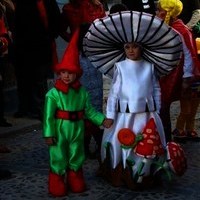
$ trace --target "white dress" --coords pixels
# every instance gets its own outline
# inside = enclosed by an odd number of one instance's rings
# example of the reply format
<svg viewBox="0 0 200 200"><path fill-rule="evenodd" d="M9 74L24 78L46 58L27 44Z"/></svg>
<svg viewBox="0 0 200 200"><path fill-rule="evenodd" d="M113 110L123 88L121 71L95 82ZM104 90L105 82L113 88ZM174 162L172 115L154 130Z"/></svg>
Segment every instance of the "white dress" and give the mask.
<svg viewBox="0 0 200 200"><path fill-rule="evenodd" d="M136 135L142 131L150 118L154 118L155 123L157 127L159 133L163 148L166 148L166 144L163 126L158 114L160 109L161 102L160 98L161 96L159 83L155 75L154 70L154 65L144 60L132 61L134 60L126 59L122 61L115 64L116 69L114 75L111 88L109 93L106 112L107 118L114 119L114 123L112 127L108 129L105 129L102 142L101 157L103 162L106 158L106 147L109 143L109 150L111 162L111 166L114 170L121 161L123 163L123 167L126 168L127 164L127 160L133 160L135 164L132 167L133 178L138 171L141 166L141 163L145 161L145 165L140 173L143 176L148 176L150 173L150 166L154 159L147 159L143 157L139 156L134 153L133 149L126 149L122 148L120 143L118 139L118 133L120 129L124 128L128 128L132 130ZM139 183L142 179L141 178L137 180Z"/></svg>

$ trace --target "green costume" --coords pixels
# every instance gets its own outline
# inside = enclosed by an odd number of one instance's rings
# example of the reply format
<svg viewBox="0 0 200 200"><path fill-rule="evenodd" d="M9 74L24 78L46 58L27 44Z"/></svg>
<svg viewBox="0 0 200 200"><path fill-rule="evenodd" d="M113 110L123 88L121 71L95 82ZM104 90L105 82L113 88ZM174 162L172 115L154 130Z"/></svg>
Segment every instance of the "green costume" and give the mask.
<svg viewBox="0 0 200 200"><path fill-rule="evenodd" d="M55 137L55 145L49 146L50 162L50 168L52 172L63 176L68 168L75 171L79 170L82 166L85 159L84 146L84 124L83 119L74 120L74 121L67 119L61 119L56 117L56 113L58 110L63 111L84 111L85 117L92 121L95 125L101 125L105 117L102 113L97 112L90 103L89 99L89 95L83 86L76 90L70 87L67 92L63 92L57 88L51 88L46 95L45 106L44 110L43 135L45 137Z"/></svg>

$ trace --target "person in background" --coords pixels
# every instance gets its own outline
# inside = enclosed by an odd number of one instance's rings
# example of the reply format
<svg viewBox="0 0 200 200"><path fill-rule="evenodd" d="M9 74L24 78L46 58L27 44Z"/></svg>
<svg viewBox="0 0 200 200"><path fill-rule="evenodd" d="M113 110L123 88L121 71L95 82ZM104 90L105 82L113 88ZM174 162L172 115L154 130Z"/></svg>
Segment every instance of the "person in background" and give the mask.
<svg viewBox="0 0 200 200"><path fill-rule="evenodd" d="M3 10L3 14L5 22L6 27L8 31L8 33L10 40L8 48L8 52L6 56L5 57L5 63L7 63L7 71L10 72L10 70L14 71L13 68L13 37L13 33L15 26L15 7L14 0L0 0L0 4L2 5ZM15 75L13 71L12 77L14 77L15 79ZM8 80L10 78L9 76Z"/></svg>
<svg viewBox="0 0 200 200"><path fill-rule="evenodd" d="M69 189L72 193L80 193L85 191L86 187L82 167L85 159L84 146L84 115L90 120L98 126L102 125L108 128L109 124L102 113L96 111L90 102L89 94L79 81L82 74L82 70L80 66L78 44L79 32L78 28L72 37L61 62L56 66L55 71L58 75L58 79L56 80L55 85L46 95L44 112L43 129L43 135L46 142L49 146L50 164L50 168L48 186L49 193L55 197L67 195Z"/></svg>
<svg viewBox="0 0 200 200"><path fill-rule="evenodd" d="M90 96L90 100L94 108L99 112L103 112L103 82L102 73L94 67L86 56L83 51L83 39L87 31L91 24L89 23L85 23L80 26L80 35L78 45L80 54L79 59L80 57L80 64L83 71L83 76L79 79L82 84L87 90ZM102 129L89 121L88 119L85 119L85 152L88 157L92 159L96 159L96 157L100 163L100 153L102 137L103 133L103 129ZM96 145L94 152L93 153L90 149L90 144L92 136L94 138Z"/></svg>
<svg viewBox="0 0 200 200"><path fill-rule="evenodd" d="M11 36L12 38L12 33L15 25L14 22L15 10L15 6L14 2L16 1L13 0L0 0L1 8L2 6L3 10L6 27L8 30L10 38Z"/></svg>
<svg viewBox="0 0 200 200"><path fill-rule="evenodd" d="M61 25L62 29L60 33L60 35L65 41L69 42L70 39L72 35L78 26L79 28L81 24L86 23L92 23L95 19L104 17L106 14L102 4L101 4L100 0L71 0L63 6L61 14Z"/></svg>
<svg viewBox="0 0 200 200"><path fill-rule="evenodd" d="M18 110L13 116L17 118L26 117L35 118L41 120L43 113L42 114L44 103L45 95L48 89L47 86L47 80L52 72L52 68L55 63L55 40L58 36L60 29L60 11L58 6L55 0L16 0L15 3L16 7L15 24L15 28L13 32L14 58L14 64L17 82L17 88L19 104L18 106Z"/></svg>
<svg viewBox="0 0 200 200"><path fill-rule="evenodd" d="M181 19L186 26L190 29L192 30L195 25L200 21L200 1L198 0L181 0L181 1L183 4L183 9L180 15L179 14L179 19Z"/></svg>
<svg viewBox="0 0 200 200"><path fill-rule="evenodd" d="M7 65L8 47L10 42L10 38L5 23L5 18L3 10L2 4L0 4L0 126L3 127L11 127L12 125L11 123L7 122L7 121L4 116L5 115L4 110L5 107L4 102L5 104L4 97L4 75L5 69Z"/></svg>
<svg viewBox="0 0 200 200"><path fill-rule="evenodd" d="M122 3L127 6L128 9L131 10L135 11L144 12L152 14L155 14L156 10L155 4L154 0L134 0L136 1L132 0L133 1L129 0L121 0L121 4Z"/></svg>
<svg viewBox="0 0 200 200"><path fill-rule="evenodd" d="M161 110L160 114L164 127L167 141L172 141L170 111L170 106L173 101L180 100L181 108L181 112L179 117L177 121L177 129L172 133L177 137L186 137L185 127L187 130L189 127L188 122L186 128L185 126L186 119L190 120L190 128L194 129L194 117L196 113L198 103L195 99L191 97L191 92L190 87L195 77L198 77L199 73L199 62L197 57L196 48L192 34L188 28L185 25L182 20L178 18L182 10L183 6L182 2L179 0L159 0L158 3L157 16L165 21L169 25L173 28L182 36L183 50L183 56L178 67L169 75L161 79L160 81L162 97L161 106ZM187 132L188 136L192 136L192 130L188 129ZM187 118L190 117L190 119Z"/></svg>
<svg viewBox="0 0 200 200"><path fill-rule="evenodd" d="M8 48L9 38L7 30L5 26L4 19L1 11L0 14L0 126L3 127L9 127L13 125L9 123L8 123L4 117L4 102L3 85L3 70L2 59L5 52L7 52ZM0 169L0 180L5 179L11 178L12 175L10 171L6 169ZM0 153L8 153L10 152L8 148L1 145L0 146Z"/></svg>
<svg viewBox="0 0 200 200"><path fill-rule="evenodd" d="M89 26L95 19L104 17L106 14L102 4L99 0L70 0L70 2L64 5L61 13L62 19L62 31L60 35L65 41L69 41L69 40L76 29L81 27L81 32L80 36L83 38L84 34ZM101 73L95 68L84 54L82 50L82 44L83 43L79 42L80 57L80 64L83 71L83 75L80 79L81 85L85 86L90 95L92 105L94 106L97 111L102 112L103 106L103 78ZM98 158L99 160L101 143L103 131L97 126L85 118L85 149L86 155L90 158ZM91 137L95 139L96 147L95 152L91 152L89 146L90 148ZM69 32L67 31L69 27ZM79 40L82 41L82 39Z"/></svg>

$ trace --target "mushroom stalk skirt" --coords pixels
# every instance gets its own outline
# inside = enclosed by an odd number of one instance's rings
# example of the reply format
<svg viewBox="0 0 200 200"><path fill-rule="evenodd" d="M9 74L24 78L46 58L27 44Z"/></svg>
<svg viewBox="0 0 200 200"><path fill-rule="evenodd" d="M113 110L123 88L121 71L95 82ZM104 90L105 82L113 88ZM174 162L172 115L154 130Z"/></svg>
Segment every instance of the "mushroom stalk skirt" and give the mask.
<svg viewBox="0 0 200 200"><path fill-rule="evenodd" d="M160 118L156 112L146 112L142 113L118 113L115 122L111 128L105 129L102 142L101 154L103 163L106 158L108 151L111 163L111 168L114 169L121 163L123 164L123 168L131 168L133 178L134 180L136 175L141 177L136 180L138 183L142 181L142 177L151 176L152 170L151 172L152 165L160 162L159 166L165 162L166 156L165 154L159 155L161 156L155 155L148 155L150 156L138 155L135 151L134 145L129 148L124 148L118 139L118 135L119 131L123 128L127 128L131 130L136 136L142 133L144 128L150 119L153 118L155 122L157 130L159 134L161 142L162 147L165 151L166 147L166 144L164 132L162 124ZM156 172L156 167L155 170Z"/></svg>

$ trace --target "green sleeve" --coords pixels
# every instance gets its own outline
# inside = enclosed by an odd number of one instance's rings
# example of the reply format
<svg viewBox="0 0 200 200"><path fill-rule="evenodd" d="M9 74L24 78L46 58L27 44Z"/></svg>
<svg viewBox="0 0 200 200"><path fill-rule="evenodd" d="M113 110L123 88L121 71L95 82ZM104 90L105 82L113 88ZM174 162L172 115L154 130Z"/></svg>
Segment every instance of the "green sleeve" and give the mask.
<svg viewBox="0 0 200 200"><path fill-rule="evenodd" d="M45 100L44 110L43 127L43 136L46 137L55 137L56 132L55 123L56 125L55 118L55 114L57 107L57 103L56 99L52 97L53 96L47 94Z"/></svg>
<svg viewBox="0 0 200 200"><path fill-rule="evenodd" d="M85 112L86 118L93 122L95 124L99 126L102 125L103 122L105 118L105 115L103 113L97 112L93 106L92 105L90 101L89 95L87 92L86 97L86 105Z"/></svg>

